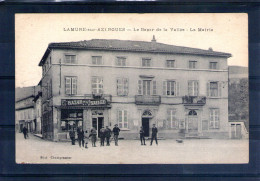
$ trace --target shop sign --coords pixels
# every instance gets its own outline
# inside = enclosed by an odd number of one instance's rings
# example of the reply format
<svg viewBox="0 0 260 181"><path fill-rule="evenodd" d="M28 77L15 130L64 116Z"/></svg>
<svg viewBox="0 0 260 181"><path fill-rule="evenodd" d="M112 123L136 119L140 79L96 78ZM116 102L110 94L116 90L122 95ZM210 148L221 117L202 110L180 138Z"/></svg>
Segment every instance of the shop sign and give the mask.
<svg viewBox="0 0 260 181"><path fill-rule="evenodd" d="M88 107L97 106L106 106L108 104L106 99L97 99L99 100L91 99L62 99L61 101L61 105L64 106L84 106Z"/></svg>

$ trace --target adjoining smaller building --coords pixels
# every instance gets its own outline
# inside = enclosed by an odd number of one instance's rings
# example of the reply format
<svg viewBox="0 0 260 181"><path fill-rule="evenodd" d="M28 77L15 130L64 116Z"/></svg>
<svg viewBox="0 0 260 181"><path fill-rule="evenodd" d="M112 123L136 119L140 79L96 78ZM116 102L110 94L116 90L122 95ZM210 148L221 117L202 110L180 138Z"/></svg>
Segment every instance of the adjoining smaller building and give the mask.
<svg viewBox="0 0 260 181"><path fill-rule="evenodd" d="M34 118L34 104L33 102L34 96L32 95L29 96L24 98L17 101L16 102L16 126L18 131L21 132L24 126L28 129L28 132L34 132L36 128L36 121Z"/></svg>

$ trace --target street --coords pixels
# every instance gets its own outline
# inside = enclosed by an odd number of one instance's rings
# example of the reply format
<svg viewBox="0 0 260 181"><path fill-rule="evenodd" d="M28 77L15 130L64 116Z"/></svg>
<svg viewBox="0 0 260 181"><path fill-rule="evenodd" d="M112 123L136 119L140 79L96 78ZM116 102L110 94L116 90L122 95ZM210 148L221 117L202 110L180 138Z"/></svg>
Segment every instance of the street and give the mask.
<svg viewBox="0 0 260 181"><path fill-rule="evenodd" d="M158 147L154 142L151 147L149 141L146 142L146 146L141 146L140 141L138 140L119 140L119 146L115 146L113 141L110 146L99 147L101 143L97 142L97 147L92 147L90 141L87 149L79 147L78 142L74 146L69 142L53 142L41 139L31 134L29 135L29 139L24 139L23 134L21 133L16 133L16 163L62 163L89 164L170 164L197 164L220 163L247 163L248 159L249 149L248 140L228 140L206 139L191 139L183 140L183 143L177 143L176 140L158 140Z"/></svg>

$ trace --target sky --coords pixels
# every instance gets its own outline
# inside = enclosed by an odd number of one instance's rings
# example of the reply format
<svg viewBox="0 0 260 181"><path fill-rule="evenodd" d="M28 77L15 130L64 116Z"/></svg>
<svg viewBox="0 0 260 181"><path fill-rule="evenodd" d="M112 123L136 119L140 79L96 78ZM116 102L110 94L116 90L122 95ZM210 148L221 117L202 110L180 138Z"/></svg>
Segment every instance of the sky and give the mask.
<svg viewBox="0 0 260 181"><path fill-rule="evenodd" d="M38 84L41 78L41 69L38 65L49 43L54 42L65 42L98 39L115 39L126 40L151 41L154 34L157 42L166 44L196 48L207 49L210 47L215 51L231 53L232 57L228 59L228 65L248 66L248 21L247 14L243 13L207 14L138 14L39 14L15 14L15 65L16 87L34 86ZM72 28L85 28L85 31L67 31ZM113 28L121 28L121 31L113 31ZM208 31L198 31L199 27ZM99 29L104 31L97 31Z"/></svg>

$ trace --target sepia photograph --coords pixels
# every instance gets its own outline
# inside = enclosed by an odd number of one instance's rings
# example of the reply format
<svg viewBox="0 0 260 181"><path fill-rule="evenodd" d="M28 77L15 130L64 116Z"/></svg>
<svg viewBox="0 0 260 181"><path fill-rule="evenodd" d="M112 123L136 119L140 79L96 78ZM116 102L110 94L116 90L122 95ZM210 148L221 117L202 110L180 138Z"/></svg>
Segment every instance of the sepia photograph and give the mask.
<svg viewBox="0 0 260 181"><path fill-rule="evenodd" d="M246 13L217 13L127 14L21 14L17 13L15 17L15 155L17 164L243 164L249 163L249 111L248 78L248 17Z"/></svg>

